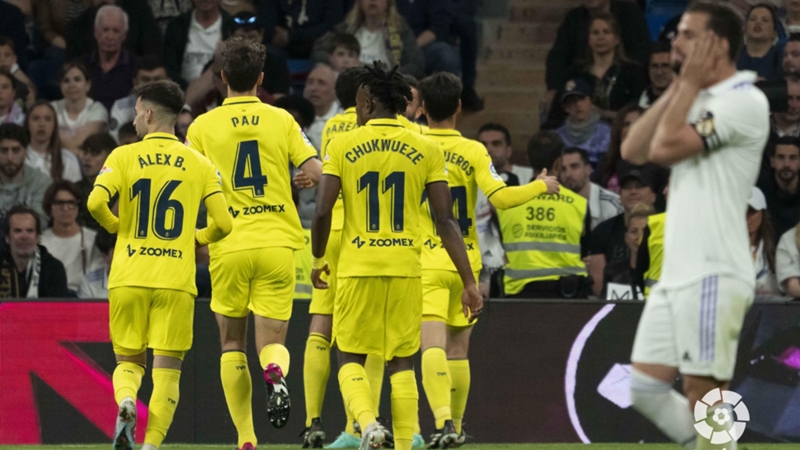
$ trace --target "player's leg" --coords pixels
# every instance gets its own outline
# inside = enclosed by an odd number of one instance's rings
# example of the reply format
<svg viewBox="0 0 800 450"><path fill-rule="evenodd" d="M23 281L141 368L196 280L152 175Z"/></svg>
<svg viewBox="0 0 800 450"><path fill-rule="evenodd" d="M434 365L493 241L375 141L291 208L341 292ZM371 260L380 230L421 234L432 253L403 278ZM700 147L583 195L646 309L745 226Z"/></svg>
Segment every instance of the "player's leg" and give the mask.
<svg viewBox="0 0 800 450"><path fill-rule="evenodd" d="M695 433L687 399L672 388L678 373L678 358L675 343L675 330L674 318L670 311L670 303L665 290L657 287L652 290L640 319L635 339L631 358L633 365L631 376L631 399L633 408L639 412L652 422L672 440L688 449L693 450L695 445Z"/></svg>
<svg viewBox="0 0 800 450"><path fill-rule="evenodd" d="M148 315L150 307L149 289L120 287L109 290L109 326L111 341L116 357L117 364L112 377L115 399L119 407L116 419L114 439L114 448L121 450L133 450L135 439L135 431L137 418L136 399L145 371L148 321Z"/></svg>
<svg viewBox="0 0 800 450"><path fill-rule="evenodd" d="M215 314L220 332L221 349L220 368L220 378L230 415L238 436L238 448L244 448L248 445L257 446L257 440L254 429L252 407L252 383L246 355L246 336L250 283L252 275L252 255L250 251L241 251L220 255L212 255L209 268L211 274L212 290L211 309Z"/></svg>
<svg viewBox="0 0 800 450"><path fill-rule="evenodd" d="M328 379L330 374L330 361L332 322L332 308L333 304L331 300L331 310L329 314L311 314L311 323L304 356L303 378L306 410L306 428L304 432L304 448L321 448L325 435L322 427L321 418L322 407ZM312 297L312 310L316 294L316 289Z"/></svg>
<svg viewBox="0 0 800 450"><path fill-rule="evenodd" d="M451 380L450 402L453 421L455 430L458 435L457 444L461 445L465 442L466 434L462 426L470 388L471 380L470 366L468 357L470 337L472 332L472 327L447 327L447 352L448 364Z"/></svg>
<svg viewBox="0 0 800 450"><path fill-rule="evenodd" d="M194 296L184 291L161 289L153 289L149 321L149 346L154 349L153 376L153 390L150 400L144 450L156 449L160 447L169 429L179 402L179 389L182 361L185 354L191 347L193 336Z"/></svg>

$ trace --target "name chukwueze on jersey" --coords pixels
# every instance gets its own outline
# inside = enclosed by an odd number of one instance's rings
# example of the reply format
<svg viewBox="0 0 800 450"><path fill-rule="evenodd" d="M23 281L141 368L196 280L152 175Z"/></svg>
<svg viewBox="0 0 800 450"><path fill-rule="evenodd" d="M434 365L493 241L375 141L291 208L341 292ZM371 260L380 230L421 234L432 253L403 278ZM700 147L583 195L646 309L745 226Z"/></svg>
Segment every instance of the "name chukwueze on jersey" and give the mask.
<svg viewBox="0 0 800 450"><path fill-rule="evenodd" d="M425 157L420 152L406 143L390 139L374 139L358 145L349 151L345 153L345 157L350 163L354 163L361 157L371 153L382 152L392 152L401 154L410 160L416 165Z"/></svg>

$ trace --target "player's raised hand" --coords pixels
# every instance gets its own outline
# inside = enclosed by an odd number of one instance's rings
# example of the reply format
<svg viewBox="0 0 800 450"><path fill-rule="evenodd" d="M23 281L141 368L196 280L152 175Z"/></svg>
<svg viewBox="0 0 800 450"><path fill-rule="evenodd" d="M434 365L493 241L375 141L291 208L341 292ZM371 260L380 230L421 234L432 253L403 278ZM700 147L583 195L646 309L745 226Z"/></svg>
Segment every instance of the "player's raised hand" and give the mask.
<svg viewBox="0 0 800 450"><path fill-rule="evenodd" d="M538 175L536 179L539 180L544 181L547 187L547 194L558 194L560 191L560 186L556 177L547 175L547 169L543 169L543 171Z"/></svg>
<svg viewBox="0 0 800 450"><path fill-rule="evenodd" d="M323 271L326 275L330 276L330 270L327 262L323 267L319 269L312 269L311 274L311 279L313 287L319 289L328 289L329 287L328 283L320 278Z"/></svg>
<svg viewBox="0 0 800 450"><path fill-rule="evenodd" d="M718 63L720 59L722 46L721 40L713 31L709 31L697 37L697 41L691 49L682 65L680 76L681 81L689 84L699 89L707 85L709 78L714 77Z"/></svg>
<svg viewBox="0 0 800 450"><path fill-rule="evenodd" d="M312 188L316 186L310 178L302 171L298 171L294 177L293 181L296 186L301 189L308 189Z"/></svg>
<svg viewBox="0 0 800 450"><path fill-rule="evenodd" d="M465 287L462 296L462 305L464 316L467 317L470 322L474 322L483 309L483 297L476 285L472 284Z"/></svg>

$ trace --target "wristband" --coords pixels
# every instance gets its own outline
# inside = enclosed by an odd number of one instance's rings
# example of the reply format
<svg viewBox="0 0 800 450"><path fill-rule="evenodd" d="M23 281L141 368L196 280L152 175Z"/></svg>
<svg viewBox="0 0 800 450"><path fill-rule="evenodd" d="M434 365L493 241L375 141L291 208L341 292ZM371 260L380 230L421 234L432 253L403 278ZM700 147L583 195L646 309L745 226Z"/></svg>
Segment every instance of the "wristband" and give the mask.
<svg viewBox="0 0 800 450"><path fill-rule="evenodd" d="M312 269L321 269L326 265L326 261L324 256L320 258L314 257L312 255Z"/></svg>

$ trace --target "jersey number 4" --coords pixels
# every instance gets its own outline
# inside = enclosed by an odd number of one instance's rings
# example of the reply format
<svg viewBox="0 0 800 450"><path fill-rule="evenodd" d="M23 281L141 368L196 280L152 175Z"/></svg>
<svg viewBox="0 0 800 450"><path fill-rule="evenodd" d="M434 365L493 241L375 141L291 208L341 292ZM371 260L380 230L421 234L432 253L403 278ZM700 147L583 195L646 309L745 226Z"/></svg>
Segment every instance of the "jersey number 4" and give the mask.
<svg viewBox="0 0 800 450"><path fill-rule="evenodd" d="M258 142L255 140L240 142L236 153L234 172L233 175L233 186L234 190L250 190L254 198L264 197L266 187L268 183L267 177L263 174L259 155Z"/></svg>
<svg viewBox="0 0 800 450"><path fill-rule="evenodd" d="M379 198L381 194L391 191L391 196L392 206L390 211L392 227L392 232L402 232L404 229L404 209L405 183L405 172L393 172L384 178L383 182L381 183L379 172L370 171L364 174L358 181L358 192L366 192L367 232L379 232L380 228L380 211Z"/></svg>
<svg viewBox="0 0 800 450"><path fill-rule="evenodd" d="M462 236L469 236L469 230L473 223L473 221L469 216L467 205L467 191L465 186L454 186L450 188L452 201L454 210L454 214L462 234ZM426 204L426 207L433 223L434 231L437 236L439 235L436 225L433 209L431 207L427 193L425 190L422 197L421 204Z"/></svg>
<svg viewBox="0 0 800 450"><path fill-rule="evenodd" d="M184 214L184 206L177 200L170 198L177 187L181 184L181 180L171 180L165 183L158 192L151 214L150 207L152 180L147 178L142 178L135 182L132 187L130 200L134 201L138 196L138 201L136 215L137 219L136 232L135 238L143 239L148 236L152 214L152 230L159 239L166 240L173 240L179 237L182 233ZM171 223L167 222L171 211Z"/></svg>

